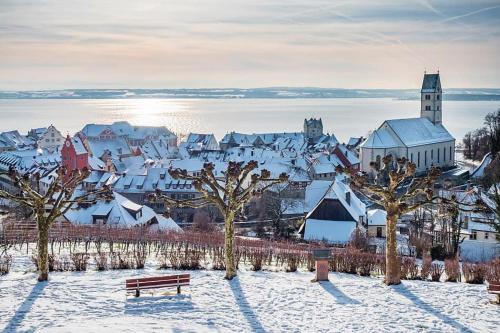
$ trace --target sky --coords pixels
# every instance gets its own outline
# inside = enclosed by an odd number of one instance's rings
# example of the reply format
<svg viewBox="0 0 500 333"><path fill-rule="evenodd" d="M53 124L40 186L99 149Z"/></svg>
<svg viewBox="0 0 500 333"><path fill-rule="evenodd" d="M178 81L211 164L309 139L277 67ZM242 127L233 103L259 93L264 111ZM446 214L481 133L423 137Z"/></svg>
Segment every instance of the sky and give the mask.
<svg viewBox="0 0 500 333"><path fill-rule="evenodd" d="M164 88L263 87L280 86L350 88L419 88L424 72L440 71L443 86L457 88L500 88L500 1L480 0L419 0L378 1L374 0L325 1L321 0L209 0L127 1L123 0L49 1L0 0L0 90L20 90L94 88Z"/></svg>

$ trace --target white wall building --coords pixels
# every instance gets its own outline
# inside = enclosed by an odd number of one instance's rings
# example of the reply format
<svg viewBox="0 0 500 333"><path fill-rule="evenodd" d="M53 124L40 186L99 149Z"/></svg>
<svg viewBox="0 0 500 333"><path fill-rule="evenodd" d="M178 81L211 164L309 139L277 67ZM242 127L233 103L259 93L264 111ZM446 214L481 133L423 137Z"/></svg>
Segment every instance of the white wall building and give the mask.
<svg viewBox="0 0 500 333"><path fill-rule="evenodd" d="M38 148L47 149L51 151L57 151L65 143L65 139L59 131L52 125L50 125L40 137L37 142Z"/></svg>
<svg viewBox="0 0 500 333"><path fill-rule="evenodd" d="M381 163L383 156L391 155L396 158L405 157L417 165L417 172L423 172L434 166L445 168L455 165L455 139L442 124L442 93L439 74L425 74L421 91L421 112L419 118L397 119L384 121L381 126L372 133L360 146L361 171L369 171L371 162Z"/></svg>

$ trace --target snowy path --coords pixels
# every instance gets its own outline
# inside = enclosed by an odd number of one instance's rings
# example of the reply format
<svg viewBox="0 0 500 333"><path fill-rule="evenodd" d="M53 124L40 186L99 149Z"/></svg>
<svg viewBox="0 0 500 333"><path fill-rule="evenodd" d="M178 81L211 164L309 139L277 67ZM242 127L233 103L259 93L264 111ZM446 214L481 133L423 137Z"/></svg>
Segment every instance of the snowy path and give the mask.
<svg viewBox="0 0 500 333"><path fill-rule="evenodd" d="M132 276L151 276L171 273L150 267L143 271L118 271L52 274L48 283L35 284L35 273L14 272L0 278L0 331L9 332L24 331L63 332L102 332L106 331L137 332L161 331L188 332L212 331L217 332L341 332L351 331L390 332L418 331L427 332L497 332L500 325L500 307L487 303L492 297L486 293L484 285L478 286L463 284L406 281L398 287L385 287L380 279L359 277L345 274L330 273L330 282L319 284L309 282L314 274L305 272L287 273L241 271L237 279L230 282L223 280L223 272L207 271L192 271L192 286L183 290L183 295L162 296L158 291L154 297L144 293L142 298L125 297L124 280Z"/></svg>

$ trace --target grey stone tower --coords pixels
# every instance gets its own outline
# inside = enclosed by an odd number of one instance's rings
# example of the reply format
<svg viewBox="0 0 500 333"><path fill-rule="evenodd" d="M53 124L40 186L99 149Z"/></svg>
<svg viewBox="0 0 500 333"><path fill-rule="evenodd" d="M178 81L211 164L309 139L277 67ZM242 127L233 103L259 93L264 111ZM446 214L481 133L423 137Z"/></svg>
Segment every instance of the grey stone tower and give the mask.
<svg viewBox="0 0 500 333"><path fill-rule="evenodd" d="M424 77L421 92L421 118L427 118L436 125L442 123L442 94L439 71L437 74L424 74Z"/></svg>
<svg viewBox="0 0 500 333"><path fill-rule="evenodd" d="M309 140L310 141L314 141L323 136L323 127L321 117L320 119L310 118L309 120L307 119L304 120L304 132L305 138Z"/></svg>

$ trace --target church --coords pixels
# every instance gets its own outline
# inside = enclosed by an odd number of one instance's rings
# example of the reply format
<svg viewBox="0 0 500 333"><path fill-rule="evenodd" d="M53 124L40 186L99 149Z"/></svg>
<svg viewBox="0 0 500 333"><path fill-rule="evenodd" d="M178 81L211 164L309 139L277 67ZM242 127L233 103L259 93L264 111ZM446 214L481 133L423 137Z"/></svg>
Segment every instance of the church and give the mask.
<svg viewBox="0 0 500 333"><path fill-rule="evenodd" d="M369 136L360 146L361 170L366 172L370 171L370 163L375 162L379 164L384 156L391 155L396 158L405 157L416 165L418 174L424 172L433 166L448 168L455 165L455 139L442 124L442 93L439 73L435 74L425 74L421 90L421 109L419 118L385 120L380 127L372 132Z"/></svg>

